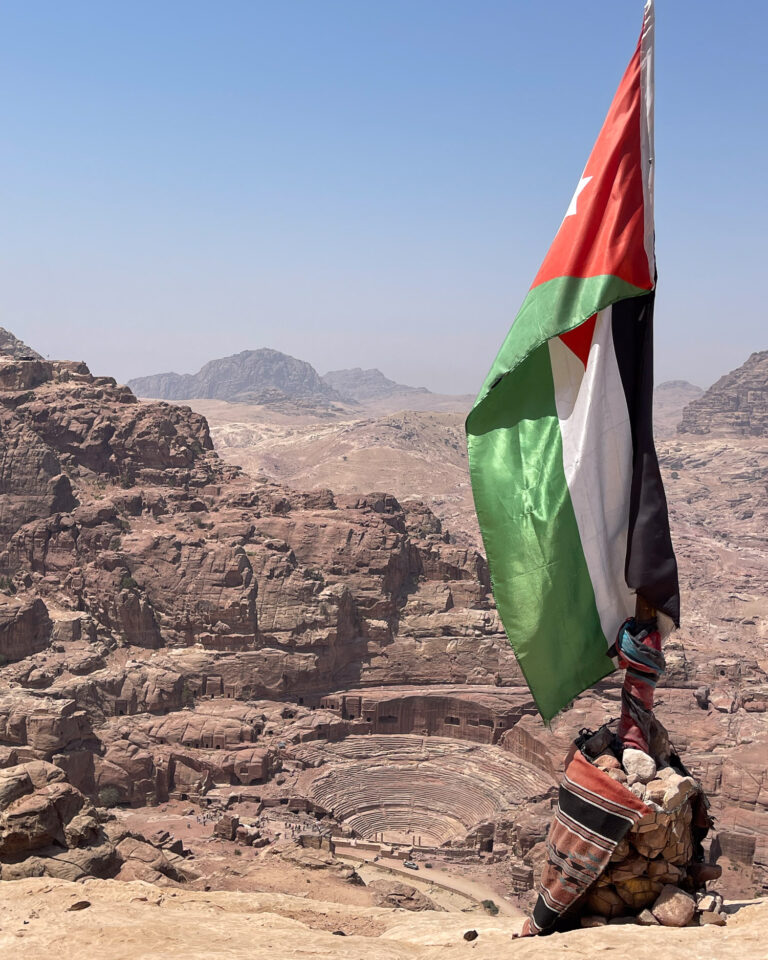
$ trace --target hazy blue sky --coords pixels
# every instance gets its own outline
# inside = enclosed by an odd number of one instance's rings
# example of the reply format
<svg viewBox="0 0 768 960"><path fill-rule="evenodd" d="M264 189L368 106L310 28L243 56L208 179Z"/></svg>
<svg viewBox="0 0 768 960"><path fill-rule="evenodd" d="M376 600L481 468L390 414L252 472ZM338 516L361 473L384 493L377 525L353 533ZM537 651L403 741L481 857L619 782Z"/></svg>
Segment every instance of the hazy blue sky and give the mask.
<svg viewBox="0 0 768 960"><path fill-rule="evenodd" d="M476 392L558 226L640 30L643 0L273 0L151 0L4 0L0 6L0 204L0 323L52 358L86 359L94 372L121 378L169 370L192 371L211 358L266 345L308 360L319 369L376 365L395 379L448 392ZM705 386L768 343L764 305L768 127L767 5L753 0L657 0L657 380L685 378Z"/></svg>

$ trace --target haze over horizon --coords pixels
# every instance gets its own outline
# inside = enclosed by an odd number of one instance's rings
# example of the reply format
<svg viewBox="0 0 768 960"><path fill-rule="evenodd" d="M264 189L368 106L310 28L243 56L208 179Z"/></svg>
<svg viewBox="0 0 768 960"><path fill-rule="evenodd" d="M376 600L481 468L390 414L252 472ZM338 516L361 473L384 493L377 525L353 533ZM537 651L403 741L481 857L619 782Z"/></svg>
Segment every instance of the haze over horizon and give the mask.
<svg viewBox="0 0 768 960"><path fill-rule="evenodd" d="M643 3L553 1L545 7L492 0L373 4L336 0L320 5L300 0L279 6L233 0L224 11L200 2L106 6L85 0L61 6L45 0L33 6L13 1L3 6L0 75L12 94L0 108L5 138L0 181L7 224L0 246L0 323L46 356L86 360L95 372L127 379L168 371L195 372L210 359L267 346L311 363L321 373L347 367L377 367L395 381L444 393L476 393L557 229L638 35ZM689 8L657 4L657 382L681 378L705 387L767 345L755 288L766 258L764 158L768 134L760 123L766 92L763 43L768 14L763 6L736 0L726 13L709 0Z"/></svg>
<svg viewBox="0 0 768 960"><path fill-rule="evenodd" d="M156 376L174 374L183 376L189 374L194 375L202 371L204 367L213 362L230 359L242 353L256 353L263 349L273 350L272 347L249 349L238 351L225 357L212 357L198 368L193 370L159 370L149 374L131 378L127 381L129 384L140 380L151 379ZM391 382L393 377L388 376L387 371L373 365L367 366L358 363L353 366L331 370L320 369L303 357L286 354L284 355L300 361L308 362L321 377L337 372L359 370L364 373L372 371L376 371ZM404 383L400 381L394 381L400 386L419 389L425 389L423 384L417 383ZM684 382L679 378L662 381L657 378L656 385L667 383ZM449 390L443 392L449 395L459 395L458 390ZM282 351L275 351L282 354ZM698 383L693 386L700 386Z"/></svg>

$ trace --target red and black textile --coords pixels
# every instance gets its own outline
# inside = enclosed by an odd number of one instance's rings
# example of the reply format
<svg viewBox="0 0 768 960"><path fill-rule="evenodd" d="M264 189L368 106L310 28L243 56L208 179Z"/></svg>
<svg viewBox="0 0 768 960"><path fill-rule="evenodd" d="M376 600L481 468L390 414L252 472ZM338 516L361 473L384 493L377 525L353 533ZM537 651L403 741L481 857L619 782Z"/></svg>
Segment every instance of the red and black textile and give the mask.
<svg viewBox="0 0 768 960"><path fill-rule="evenodd" d="M654 688L665 669L665 660L661 648L661 637L656 625L656 620L640 621L630 617L619 630L615 646L620 667L626 670L622 693L622 709L619 730L619 738L624 746L638 749L648 753L653 719Z"/></svg>
<svg viewBox="0 0 768 960"><path fill-rule="evenodd" d="M616 847L626 834L650 809L626 788L593 765L578 748L565 772L560 788L558 802L547 840L548 861L542 873L537 901L532 915L525 923L522 935L527 936L550 931L598 879L606 867Z"/></svg>

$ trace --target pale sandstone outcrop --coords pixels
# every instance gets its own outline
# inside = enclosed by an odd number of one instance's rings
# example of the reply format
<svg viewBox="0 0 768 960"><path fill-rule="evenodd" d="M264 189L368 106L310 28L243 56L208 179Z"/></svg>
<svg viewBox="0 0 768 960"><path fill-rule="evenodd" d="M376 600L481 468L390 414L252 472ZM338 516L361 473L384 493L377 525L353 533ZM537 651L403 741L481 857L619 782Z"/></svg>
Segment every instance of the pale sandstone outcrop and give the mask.
<svg viewBox="0 0 768 960"><path fill-rule="evenodd" d="M274 958L331 957L341 960L458 960L470 951L476 960L495 960L508 955L520 960L553 960L564 955L585 960L607 950L642 960L656 960L665 955L687 960L708 956L724 960L762 960L768 928L768 907L762 903L740 909L725 928L706 926L699 929L607 925L598 929L510 942L522 919L455 912L410 912L374 907L346 906L279 894L163 890L141 882L91 881L75 884L49 879L28 879L9 885L4 891L4 920L0 934L0 949L20 960L34 960L52 954L64 960L80 960L85 955L107 956L112 960L165 960L170 956L195 956L202 949L213 960L270 960ZM469 929L479 934L470 946L463 937ZM335 927L327 929L328 915L333 915ZM72 910L75 903L88 903L84 909Z"/></svg>

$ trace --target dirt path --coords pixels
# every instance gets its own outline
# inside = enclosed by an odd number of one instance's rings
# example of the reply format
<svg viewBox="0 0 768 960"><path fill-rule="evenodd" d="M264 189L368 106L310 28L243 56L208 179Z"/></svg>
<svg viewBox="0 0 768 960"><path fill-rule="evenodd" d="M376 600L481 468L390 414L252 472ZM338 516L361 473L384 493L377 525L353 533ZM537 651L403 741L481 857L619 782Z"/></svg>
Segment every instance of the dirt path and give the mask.
<svg viewBox="0 0 768 960"><path fill-rule="evenodd" d="M401 860L380 857L375 863L372 856L360 851L350 856L346 851L340 858L357 862L364 861L370 869L380 868L384 872L390 872L402 875L411 885L419 887L424 885L435 884L461 895L478 904L485 900L491 900L498 906L500 915L510 917L523 917L524 913L517 907L509 902L495 889L491 885L452 874L436 868L423 869L423 864L417 872L404 867Z"/></svg>

